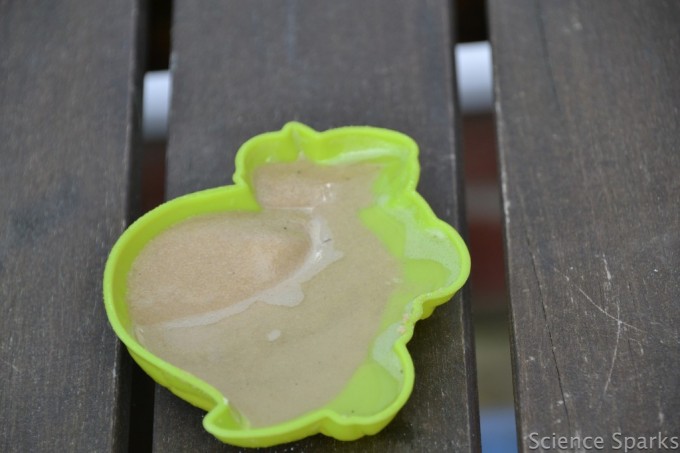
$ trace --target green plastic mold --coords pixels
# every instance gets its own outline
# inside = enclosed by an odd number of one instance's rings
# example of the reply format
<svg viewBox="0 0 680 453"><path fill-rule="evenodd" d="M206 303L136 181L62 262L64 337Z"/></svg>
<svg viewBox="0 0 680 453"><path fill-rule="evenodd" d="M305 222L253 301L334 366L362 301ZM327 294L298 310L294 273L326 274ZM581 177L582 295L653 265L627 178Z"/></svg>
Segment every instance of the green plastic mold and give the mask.
<svg viewBox="0 0 680 453"><path fill-rule="evenodd" d="M224 443L248 447L263 447L292 441L320 433L342 440L352 440L377 433L389 423L406 402L412 390L415 375L413 363L406 346L412 336L415 322L430 316L435 307L447 301L462 287L469 275L470 259L466 246L456 231L437 217L416 190L419 175L418 148L413 139L394 131L370 127L346 127L318 132L300 123L290 122L282 130L256 136L245 143L237 153L234 184L193 193L170 201L147 213L128 228L113 247L106 265L103 288L106 311L111 325L134 359L154 380L188 402L209 412L203 420L204 428ZM360 219L402 263L405 277L415 282L427 282L428 291L420 294L392 294L385 310L381 327L372 347L373 360L358 369L342 393L325 406L296 418L273 426L253 428L228 402L228 395L223 395L211 385L159 358L144 348L134 336L126 301L127 278L134 259L148 242L165 229L192 216L208 213L243 210L253 211L259 208L250 186L253 169L266 163L293 161L301 156L320 165L333 165L363 161L379 162L383 168L374 185L377 204L361 212ZM390 385L396 389L389 399L377 398ZM395 370L400 379L394 382Z"/></svg>

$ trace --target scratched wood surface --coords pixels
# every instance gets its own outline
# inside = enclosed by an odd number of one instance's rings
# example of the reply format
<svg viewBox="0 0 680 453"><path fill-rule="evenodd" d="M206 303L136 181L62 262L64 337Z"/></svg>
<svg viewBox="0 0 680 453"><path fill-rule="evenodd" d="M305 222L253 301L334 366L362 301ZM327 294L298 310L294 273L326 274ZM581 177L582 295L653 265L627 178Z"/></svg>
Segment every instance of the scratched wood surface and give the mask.
<svg viewBox="0 0 680 453"><path fill-rule="evenodd" d="M674 1L556 2L492 0L490 24L495 64L497 129L499 135L507 259L512 313L516 405L522 449L533 446L529 435L604 436L609 448L615 447L614 433L633 436L679 435L680 419L680 87L680 3Z"/></svg>
<svg viewBox="0 0 680 453"><path fill-rule="evenodd" d="M0 232L0 452L95 451L127 451L127 367L121 348L106 319L100 291L104 264L111 246L126 224L129 170L134 136L134 87L138 77L136 33L139 12L135 1L64 1L57 4L29 0L20 2L0 1Z"/></svg>
<svg viewBox="0 0 680 453"><path fill-rule="evenodd" d="M230 183L234 153L242 142L255 134L278 129L289 120L297 119L319 130L342 125L363 124L392 128L409 134L420 144L423 169L420 190L439 215L460 228L462 219L458 152L457 113L454 107L451 15L450 3L442 1L350 1L326 3L311 1L285 1L277 2L235 0L223 2L175 1L172 64L174 82L169 139L167 192L169 198L200 189ZM338 442L320 435L274 451L328 451L466 451L479 449L479 436L474 361L467 297L458 296L450 303L438 309L431 319L421 322L410 345L416 368L416 385L409 403L383 433L351 443ZM217 441L201 428L202 413L159 387L156 394L154 425L154 451L236 451Z"/></svg>

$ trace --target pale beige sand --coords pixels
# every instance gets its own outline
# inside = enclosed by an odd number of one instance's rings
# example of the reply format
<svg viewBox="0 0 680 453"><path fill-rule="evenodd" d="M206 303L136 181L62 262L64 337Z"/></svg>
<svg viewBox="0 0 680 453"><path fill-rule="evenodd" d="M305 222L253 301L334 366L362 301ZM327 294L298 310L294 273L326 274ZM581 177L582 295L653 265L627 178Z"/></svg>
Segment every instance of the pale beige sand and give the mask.
<svg viewBox="0 0 680 453"><path fill-rule="evenodd" d="M388 298L402 279L399 263L359 220L358 212L374 202L371 187L379 169L373 164L324 167L301 160L293 163L265 165L257 170L254 178L255 192L264 211L256 213L224 213L195 217L170 228L148 244L135 262L129 276L129 304L137 338L149 351L201 378L221 391L235 408L256 427L276 424L324 406L339 394L358 367L370 357L370 345L376 336Z"/></svg>

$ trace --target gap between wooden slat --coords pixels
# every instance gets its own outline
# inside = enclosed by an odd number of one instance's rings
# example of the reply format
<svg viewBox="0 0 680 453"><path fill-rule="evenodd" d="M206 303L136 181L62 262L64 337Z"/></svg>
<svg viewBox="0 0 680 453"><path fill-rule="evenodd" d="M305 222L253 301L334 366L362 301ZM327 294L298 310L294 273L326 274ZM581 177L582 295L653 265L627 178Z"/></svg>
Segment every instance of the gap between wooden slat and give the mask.
<svg viewBox="0 0 680 453"><path fill-rule="evenodd" d="M135 169L131 174L132 182L131 186L135 191L129 212L129 224L164 201L165 193L165 161L166 137L156 138L152 141L145 137L138 160L134 163ZM129 424L129 452L148 452L152 450L155 383L132 359L129 355L125 355L131 369ZM169 25L172 8L172 1L158 0L147 0L144 35L142 44L145 54L143 73L154 70L167 68L169 59L170 29ZM139 100L144 99L144 93L139 93Z"/></svg>

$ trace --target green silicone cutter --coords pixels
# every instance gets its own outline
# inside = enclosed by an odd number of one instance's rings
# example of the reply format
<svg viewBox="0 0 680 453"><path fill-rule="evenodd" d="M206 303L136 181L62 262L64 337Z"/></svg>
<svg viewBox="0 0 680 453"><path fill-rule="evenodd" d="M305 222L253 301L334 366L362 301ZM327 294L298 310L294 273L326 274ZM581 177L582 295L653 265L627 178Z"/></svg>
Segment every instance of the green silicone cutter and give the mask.
<svg viewBox="0 0 680 453"><path fill-rule="evenodd" d="M106 265L103 288L106 311L111 325L134 359L154 380L188 402L209 412L203 421L205 429L223 442L245 447L262 447L293 441L319 432L340 440L350 440L376 433L386 426L407 401L413 387L414 367L406 345L412 336L415 322L431 315L435 307L447 301L462 287L469 275L470 259L466 246L453 228L436 217L426 202L415 190L419 175L418 150L416 143L406 135L386 129L359 126L345 127L319 132L299 123L290 122L279 131L259 135L247 141L237 153L234 184L193 193L170 201L149 212L131 225L113 247ZM368 363L358 369L342 393L325 406L296 418L273 426L254 428L229 405L227 397L205 382L157 357L143 347L134 337L126 303L127 275L136 256L151 239L174 224L196 215L218 212L244 210L253 211L259 208L250 186L253 169L266 163L293 161L301 155L320 165L333 165L368 160L383 164L383 170L374 185L377 204L361 212L361 220L404 265L405 276L415 282L428 281L429 291L419 294L392 295L385 310L384 320L372 348L373 356L381 366ZM395 374L395 369L400 377L395 398L388 402L376 400L372 395L385 384L386 375ZM348 411L354 407L362 407L361 411Z"/></svg>

